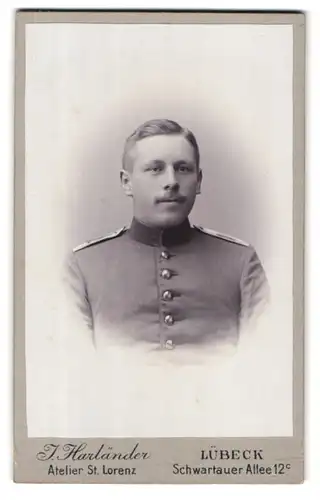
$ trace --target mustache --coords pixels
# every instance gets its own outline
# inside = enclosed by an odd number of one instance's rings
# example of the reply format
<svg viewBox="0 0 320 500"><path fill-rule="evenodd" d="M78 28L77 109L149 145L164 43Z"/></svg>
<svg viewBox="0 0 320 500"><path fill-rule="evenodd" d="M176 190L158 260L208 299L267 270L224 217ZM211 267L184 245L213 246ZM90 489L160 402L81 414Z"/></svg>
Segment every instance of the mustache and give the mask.
<svg viewBox="0 0 320 500"><path fill-rule="evenodd" d="M181 195L169 195L171 196L167 196L157 197L155 199L156 203L171 202L175 202L182 203L186 201L186 197Z"/></svg>

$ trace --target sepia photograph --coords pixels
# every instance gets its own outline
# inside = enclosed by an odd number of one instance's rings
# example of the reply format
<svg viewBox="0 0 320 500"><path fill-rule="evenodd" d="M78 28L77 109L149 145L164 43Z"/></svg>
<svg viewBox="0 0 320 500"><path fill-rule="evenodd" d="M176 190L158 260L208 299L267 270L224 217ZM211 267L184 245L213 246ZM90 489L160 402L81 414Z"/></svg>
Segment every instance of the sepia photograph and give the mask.
<svg viewBox="0 0 320 500"><path fill-rule="evenodd" d="M294 356L295 348L294 303L294 162L295 90L294 27L291 22L265 22L263 14L228 23L228 17L184 19L139 13L91 21L89 13L85 22L44 20L39 12L39 22L25 22L24 102L25 290L24 348L26 428L27 438L289 438L294 436Z"/></svg>
<svg viewBox="0 0 320 500"><path fill-rule="evenodd" d="M27 360L30 426L32 436L79 431L111 435L150 432L151 436L227 432L248 432L248 420L254 433L291 434L292 290L292 82L292 30L289 26L115 25L37 24L26 27L26 186ZM262 309L269 321L248 325ZM237 360L237 347L247 332L246 347ZM235 410L235 398L243 397L240 413ZM59 398L66 396L67 412ZM272 402L278 393L280 408ZM165 390L166 407L159 393ZM134 415L127 415L127 404ZM50 406L46 399L50 387ZM254 402L256 416L250 409Z"/></svg>

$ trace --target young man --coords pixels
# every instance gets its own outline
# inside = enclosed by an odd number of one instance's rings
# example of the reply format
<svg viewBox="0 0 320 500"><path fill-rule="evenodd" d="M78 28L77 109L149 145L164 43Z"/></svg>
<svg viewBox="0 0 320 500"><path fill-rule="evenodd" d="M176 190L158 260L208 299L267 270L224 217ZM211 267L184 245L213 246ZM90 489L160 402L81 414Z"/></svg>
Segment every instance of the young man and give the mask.
<svg viewBox="0 0 320 500"><path fill-rule="evenodd" d="M125 194L133 199L133 218L130 225L104 237L86 243L74 249L69 265L69 276L79 310L93 334L95 343L105 336L111 336L114 340L146 343L155 348L173 349L183 345L229 342L237 343L241 325L254 316L266 300L267 284L263 268L253 247L237 239L195 226L190 225L188 218L201 187L202 175L198 145L194 135L188 130L171 120L152 120L140 126L126 141L121 172L121 181Z"/></svg>

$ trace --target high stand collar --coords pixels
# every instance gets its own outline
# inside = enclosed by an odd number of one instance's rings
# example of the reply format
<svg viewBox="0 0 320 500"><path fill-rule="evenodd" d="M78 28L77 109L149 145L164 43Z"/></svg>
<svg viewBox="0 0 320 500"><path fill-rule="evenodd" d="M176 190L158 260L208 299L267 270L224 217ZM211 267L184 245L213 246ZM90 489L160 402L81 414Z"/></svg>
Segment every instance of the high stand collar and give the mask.
<svg viewBox="0 0 320 500"><path fill-rule="evenodd" d="M146 225L135 218L134 217L128 232L131 238L144 244L152 246L163 246L168 247L185 243L191 239L192 235L192 229L188 219L185 219L181 224L167 228L153 227Z"/></svg>

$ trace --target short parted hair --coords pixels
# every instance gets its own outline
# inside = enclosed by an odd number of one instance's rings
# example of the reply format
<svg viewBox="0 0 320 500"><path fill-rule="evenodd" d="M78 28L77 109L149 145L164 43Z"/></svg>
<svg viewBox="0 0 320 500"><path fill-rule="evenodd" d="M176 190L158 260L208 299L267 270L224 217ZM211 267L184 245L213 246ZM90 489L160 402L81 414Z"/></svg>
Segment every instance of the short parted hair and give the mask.
<svg viewBox="0 0 320 500"><path fill-rule="evenodd" d="M197 168L199 168L200 158L199 148L194 134L188 129L183 127L173 120L165 119L154 119L147 121L141 125L126 139L122 161L123 170L128 170L128 157L131 149L138 141L144 138L160 135L175 135L179 134L184 136L186 140L190 143L194 150L195 157Z"/></svg>

